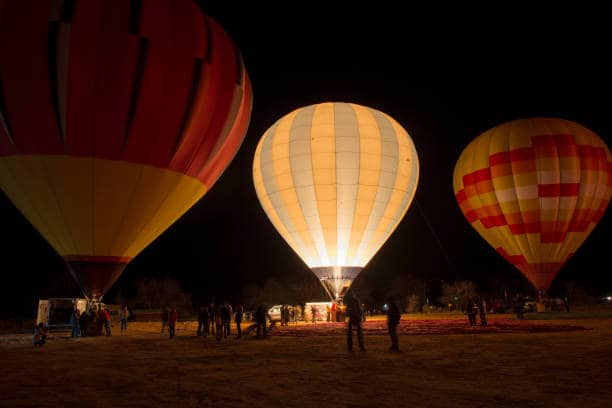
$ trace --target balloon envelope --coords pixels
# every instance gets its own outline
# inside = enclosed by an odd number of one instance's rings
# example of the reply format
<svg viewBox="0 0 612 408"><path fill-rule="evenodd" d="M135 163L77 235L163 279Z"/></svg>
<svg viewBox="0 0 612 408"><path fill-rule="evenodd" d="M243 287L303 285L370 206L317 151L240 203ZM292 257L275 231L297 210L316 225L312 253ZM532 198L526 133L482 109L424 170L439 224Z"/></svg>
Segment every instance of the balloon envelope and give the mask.
<svg viewBox="0 0 612 408"><path fill-rule="evenodd" d="M208 191L234 156L243 140L250 117L252 99L249 80L238 50L223 29L189 0L162 0L155 2L103 1L58 1L44 7L33 1L3 2L0 27L0 187L18 208L64 259L87 297L99 298L110 288L128 262L178 218Z"/></svg>
<svg viewBox="0 0 612 408"><path fill-rule="evenodd" d="M467 146L456 163L453 182L455 195L462 212L478 233L506 259L520 270L537 290L547 290L559 270L577 250L594 228L605 212L612 194L612 168L610 152L604 142L593 132L574 122L553 118L532 118L512 121L493 128L480 135Z"/></svg>
<svg viewBox="0 0 612 408"><path fill-rule="evenodd" d="M404 216L415 194L419 173L417 152L409 135L394 119L375 109L348 103L322 103L297 109L278 120L262 137L256 149L253 167L253 178L259 200L271 222L286 241L319 278L333 300L343 295L357 275L385 242Z"/></svg>

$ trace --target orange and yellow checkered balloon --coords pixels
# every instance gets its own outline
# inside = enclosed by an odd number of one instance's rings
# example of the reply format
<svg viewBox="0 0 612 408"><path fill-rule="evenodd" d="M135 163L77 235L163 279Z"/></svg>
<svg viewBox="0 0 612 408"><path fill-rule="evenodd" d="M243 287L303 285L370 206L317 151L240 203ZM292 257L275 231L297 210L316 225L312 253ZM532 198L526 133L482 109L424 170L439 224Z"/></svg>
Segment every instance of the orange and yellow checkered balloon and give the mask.
<svg viewBox="0 0 612 408"><path fill-rule="evenodd" d="M597 134L574 122L555 118L532 118L512 121L490 129L471 142L459 157L454 170L454 193L463 214L480 235L507 260L519 269L538 290L547 290L557 273L582 244L606 211L612 194L612 162L609 149Z"/></svg>

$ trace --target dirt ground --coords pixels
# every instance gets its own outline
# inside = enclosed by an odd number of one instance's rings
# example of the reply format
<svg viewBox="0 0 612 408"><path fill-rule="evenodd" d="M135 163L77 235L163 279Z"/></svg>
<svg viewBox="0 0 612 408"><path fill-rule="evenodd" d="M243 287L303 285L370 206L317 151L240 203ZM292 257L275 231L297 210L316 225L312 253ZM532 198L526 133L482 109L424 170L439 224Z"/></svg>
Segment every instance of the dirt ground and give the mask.
<svg viewBox="0 0 612 408"><path fill-rule="evenodd" d="M70 338L67 332L52 332L48 342L43 348L33 348L30 334L0 334L0 407L109 407L349 407L612 407L612 318L591 318L571 320L535 320L519 321L507 315L489 317L489 327L469 327L463 317L434 318L424 315L404 316L399 330L401 354L387 351L390 344L384 321L373 319L365 323L365 352L346 352L345 326L338 323L303 324L274 329L265 341L248 335L237 341L233 336L219 341L195 336L195 322L180 322L174 340L160 333L160 323L130 323L126 333L121 335L116 324L111 337Z"/></svg>

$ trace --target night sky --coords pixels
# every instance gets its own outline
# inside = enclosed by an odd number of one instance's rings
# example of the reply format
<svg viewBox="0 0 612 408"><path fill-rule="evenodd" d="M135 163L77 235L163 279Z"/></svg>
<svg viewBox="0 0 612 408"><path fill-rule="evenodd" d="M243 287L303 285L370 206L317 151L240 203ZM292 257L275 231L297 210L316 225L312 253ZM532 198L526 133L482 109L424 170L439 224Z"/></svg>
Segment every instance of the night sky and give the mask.
<svg viewBox="0 0 612 408"><path fill-rule="evenodd" d="M107 296L122 288L129 293L137 280L146 277L175 278L198 299L218 295L235 299L246 284L262 285L269 279L285 282L315 278L272 226L258 202L252 182L251 165L258 139L278 119L298 107L326 101L352 102L381 110L396 119L410 133L419 155L421 176L415 200L396 231L361 273L372 285L382 285L403 274L432 281L472 280L484 288L499 277L525 284L526 280L483 240L461 215L452 190L452 169L462 150L477 134L509 120L537 116L553 116L575 121L595 131L612 147L610 105L612 64L608 62L610 30L603 22L603 13L584 14L574 10L536 10L394 9L374 2L368 8L339 11L304 3L301 8L281 10L271 6L245 9L229 2L203 5L203 9L226 29L240 48L253 85L254 105L249 129L239 153L209 193L169 229L132 261ZM49 295L49 287L71 296L76 289L58 256L3 195L0 199L0 238L3 242L2 297L26 299ZM596 295L612 290L609 251L612 216L609 210L590 237L558 275L552 287L562 280L574 280Z"/></svg>

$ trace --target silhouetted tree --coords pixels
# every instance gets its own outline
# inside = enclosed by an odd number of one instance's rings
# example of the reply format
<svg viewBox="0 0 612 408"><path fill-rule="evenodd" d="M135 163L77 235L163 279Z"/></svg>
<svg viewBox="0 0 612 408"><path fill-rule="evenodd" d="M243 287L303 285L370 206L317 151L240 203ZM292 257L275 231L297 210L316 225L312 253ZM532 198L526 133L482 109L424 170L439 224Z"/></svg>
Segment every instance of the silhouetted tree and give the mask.
<svg viewBox="0 0 612 408"><path fill-rule="evenodd" d="M467 303L468 299L476 296L477 294L476 288L473 282L467 281L460 281L452 283L444 283L442 287L442 294L440 297L440 302L445 305L451 303L459 309L463 310L464 305Z"/></svg>
<svg viewBox="0 0 612 408"><path fill-rule="evenodd" d="M170 279L146 279L138 281L136 285L137 291L135 298L135 302L145 305L149 308L159 308L171 305L181 308L182 307L191 308L191 294L183 292L176 280Z"/></svg>
<svg viewBox="0 0 612 408"><path fill-rule="evenodd" d="M289 284L288 287L291 297L290 304L303 305L307 302L319 299L325 299L328 297L320 282L315 278L311 279L305 279Z"/></svg>
<svg viewBox="0 0 612 408"><path fill-rule="evenodd" d="M247 285L242 289L242 298L244 305L247 310L255 310L258 305L264 301L261 288L255 284L251 283Z"/></svg>

